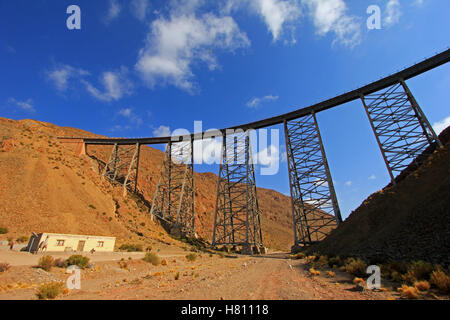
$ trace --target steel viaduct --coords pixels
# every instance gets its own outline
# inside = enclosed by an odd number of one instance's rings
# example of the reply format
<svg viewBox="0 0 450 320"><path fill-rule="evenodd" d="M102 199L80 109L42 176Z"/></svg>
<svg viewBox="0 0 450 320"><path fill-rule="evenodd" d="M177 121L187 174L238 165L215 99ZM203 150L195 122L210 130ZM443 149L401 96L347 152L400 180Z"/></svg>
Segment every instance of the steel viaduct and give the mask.
<svg viewBox="0 0 450 320"><path fill-rule="evenodd" d="M205 132L182 136L141 138L61 138L66 139L81 139L85 151L88 145L107 145L113 147L108 161L104 162L101 174L108 179L123 186L125 191L138 192L138 179L140 145L167 144L166 153L160 177L149 213L172 224L175 228L188 235L195 231L194 206L194 141L214 136L223 138L221 162L219 173L212 245L236 246L241 248L243 253L255 253L264 251L255 177L248 131L280 124L284 126L288 164L294 234L294 250L320 241L342 222L340 211L317 121L316 113L356 100L361 101L369 120L392 182L396 184L396 175L410 165L419 164L420 155L431 146L443 147L440 141L405 81L445 64L450 61L450 49L396 73L364 86L311 106L266 119L219 130L215 133Z"/></svg>

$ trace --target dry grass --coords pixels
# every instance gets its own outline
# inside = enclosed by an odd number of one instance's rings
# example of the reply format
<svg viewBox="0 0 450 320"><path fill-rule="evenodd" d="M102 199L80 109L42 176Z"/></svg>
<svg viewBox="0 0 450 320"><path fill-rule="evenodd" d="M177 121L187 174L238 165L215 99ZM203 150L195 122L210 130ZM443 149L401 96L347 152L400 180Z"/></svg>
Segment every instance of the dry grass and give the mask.
<svg viewBox="0 0 450 320"><path fill-rule="evenodd" d="M63 284L58 282L51 282L53 283L49 283L41 285L37 290L36 295L40 300L54 299L64 291Z"/></svg>
<svg viewBox="0 0 450 320"><path fill-rule="evenodd" d="M334 278L336 275L336 273L332 271L327 271L326 274L329 278Z"/></svg>
<svg viewBox="0 0 450 320"><path fill-rule="evenodd" d="M427 281L419 281L414 283L414 287L418 290L422 292L427 292L430 288L430 283Z"/></svg>
<svg viewBox="0 0 450 320"><path fill-rule="evenodd" d="M45 255L39 259L38 266L40 268L48 272L52 270L51 269L54 265L55 261L53 257L48 255Z"/></svg>
<svg viewBox="0 0 450 320"><path fill-rule="evenodd" d="M313 269L315 268L310 268L309 271L310 275L314 276L318 276L322 273L320 271Z"/></svg>
<svg viewBox="0 0 450 320"><path fill-rule="evenodd" d="M358 259L350 258L346 260L345 269L345 271L350 274L357 277L362 277L366 275L366 271L367 265L365 262L358 258L356 258Z"/></svg>
<svg viewBox="0 0 450 320"><path fill-rule="evenodd" d="M159 256L157 254L149 252L150 253L147 253L143 259L145 261L150 263L155 266L159 265L161 261L160 260Z"/></svg>
<svg viewBox="0 0 450 320"><path fill-rule="evenodd" d="M401 297L405 299L417 299L419 298L419 294L418 290L414 287L403 285L402 287L397 289L401 294Z"/></svg>
<svg viewBox="0 0 450 320"><path fill-rule="evenodd" d="M447 275L444 271L440 270L435 270L437 271L432 272L430 279L431 284L437 287L442 293L447 294L450 292L450 276Z"/></svg>
<svg viewBox="0 0 450 320"><path fill-rule="evenodd" d="M10 265L9 263L3 262L5 263L0 263L0 272L5 272L9 270L11 266Z"/></svg>

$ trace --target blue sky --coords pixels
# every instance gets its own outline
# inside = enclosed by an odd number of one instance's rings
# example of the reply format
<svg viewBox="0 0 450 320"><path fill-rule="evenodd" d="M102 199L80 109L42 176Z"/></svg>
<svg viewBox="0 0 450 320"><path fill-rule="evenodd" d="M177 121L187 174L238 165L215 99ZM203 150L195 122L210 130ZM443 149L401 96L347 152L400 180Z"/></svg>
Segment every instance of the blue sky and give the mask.
<svg viewBox="0 0 450 320"><path fill-rule="evenodd" d="M149 137L182 128L194 131L194 120L203 121L203 129L225 127L257 120L294 110L350 90L392 73L445 49L450 45L450 2L443 0L344 0L221 0L217 1L185 0L158 1L154 0L112 1L17 0L0 2L0 116L15 119L30 118L116 137ZM318 119L342 212L345 217L369 195L386 185L390 181L361 103L356 101L318 114ZM446 65L407 82L432 124L439 128L450 122L450 109L445 101L450 101L450 66ZM289 194L286 162L281 159L279 173L272 176L257 175L257 185ZM67 6L77 4L81 10L81 30L67 30ZM381 10L382 29L367 30L368 5L378 5ZM218 172L217 165L200 165L196 170ZM279 150L284 153L284 138L280 133Z"/></svg>

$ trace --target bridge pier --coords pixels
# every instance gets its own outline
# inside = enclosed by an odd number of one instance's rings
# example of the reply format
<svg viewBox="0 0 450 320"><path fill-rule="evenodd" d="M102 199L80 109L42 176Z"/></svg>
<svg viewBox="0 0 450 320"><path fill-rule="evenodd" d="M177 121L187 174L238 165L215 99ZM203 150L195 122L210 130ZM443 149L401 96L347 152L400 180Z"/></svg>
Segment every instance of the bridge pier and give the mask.
<svg viewBox="0 0 450 320"><path fill-rule="evenodd" d="M406 84L401 78L397 83L383 90L370 94L360 96L362 102L387 168L392 184L396 184L395 176L407 167L414 161L417 166L421 160L420 156L428 146L433 145L442 146L441 142Z"/></svg>
<svg viewBox="0 0 450 320"><path fill-rule="evenodd" d="M284 122L285 135L291 196L291 201L294 232L294 244L292 251L298 251L301 247L315 243L323 239L335 228L341 223L342 219L332 179L315 114L311 114L298 119Z"/></svg>
<svg viewBox="0 0 450 320"><path fill-rule="evenodd" d="M103 169L102 176L114 183L117 183L123 186L125 196L128 191L136 194L137 188L137 184L139 165L140 147L140 143L136 143L135 145L118 145L117 143L112 146L112 150L110 156Z"/></svg>
<svg viewBox="0 0 450 320"><path fill-rule="evenodd" d="M179 142L175 143L171 142L168 143L165 156L161 170L161 174L160 179L156 188L150 212L151 216L156 216L172 225L172 227L179 234L193 235L195 231L194 203L195 193L194 189L193 152L193 139L189 142Z"/></svg>
<svg viewBox="0 0 450 320"><path fill-rule="evenodd" d="M212 246L214 247L220 245L241 246L243 254L254 254L254 248L263 248L263 243L261 230L260 213L257 197L256 185L254 169L250 147L250 139L249 132L242 132L234 133L228 136L224 132L222 137L223 141L222 146L222 160L219 171L216 205Z"/></svg>

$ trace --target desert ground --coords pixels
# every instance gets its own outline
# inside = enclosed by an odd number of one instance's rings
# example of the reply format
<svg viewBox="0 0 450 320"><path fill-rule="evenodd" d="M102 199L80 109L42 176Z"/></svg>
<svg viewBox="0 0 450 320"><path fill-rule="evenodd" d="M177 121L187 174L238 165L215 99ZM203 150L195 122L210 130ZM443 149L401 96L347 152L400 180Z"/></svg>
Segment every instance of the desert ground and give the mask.
<svg viewBox="0 0 450 320"><path fill-rule="evenodd" d="M163 263L156 266L142 260L144 253L130 253L84 254L90 258L91 267L81 271L81 289L67 290L56 299L75 300L89 300L93 299L106 300L151 300L155 299L172 300L183 300L187 299L198 300L208 299L215 300L261 299L266 300L313 300L317 299L360 300L392 300L400 297L391 284L382 282L383 291L356 290L352 276L335 269L335 277L328 277L323 270L319 276L312 276L304 260L293 260L289 254L279 252L260 256L248 256L232 254L197 253L196 261L188 261L185 256L190 253L176 247L159 251L158 255ZM9 261L11 268L7 271L0 274L0 300L18 299L23 300L37 299L36 289L43 284L55 281L66 281L70 275L62 268L53 267L49 273L35 266L45 253L34 255L24 252L16 252L0 251L0 261ZM57 253L47 253L55 258L67 258L69 254Z"/></svg>

